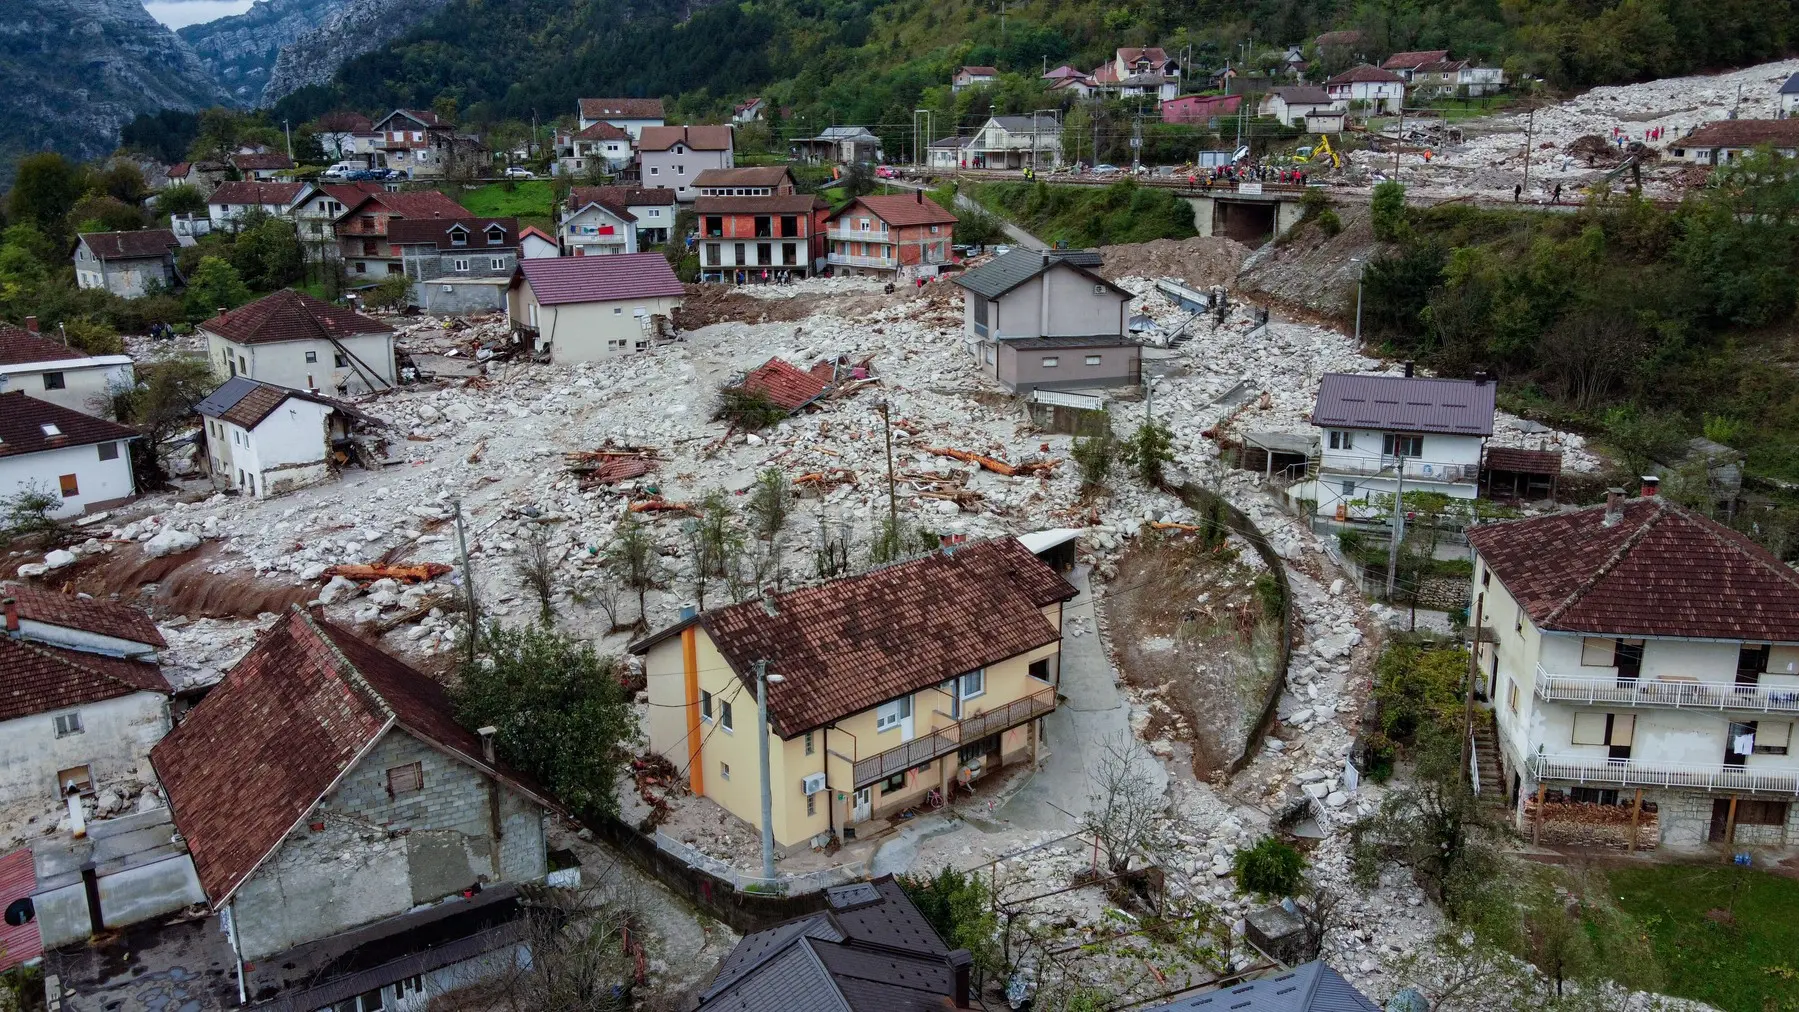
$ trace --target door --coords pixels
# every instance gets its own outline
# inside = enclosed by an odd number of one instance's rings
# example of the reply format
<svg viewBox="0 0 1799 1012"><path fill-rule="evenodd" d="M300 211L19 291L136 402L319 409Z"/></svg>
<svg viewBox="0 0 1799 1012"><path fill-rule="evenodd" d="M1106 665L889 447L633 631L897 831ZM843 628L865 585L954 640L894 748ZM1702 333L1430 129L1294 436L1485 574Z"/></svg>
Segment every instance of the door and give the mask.
<svg viewBox="0 0 1799 1012"><path fill-rule="evenodd" d="M1714 800L1711 816L1708 836L1709 842L1720 843L1724 842L1728 823L1729 810L1731 802L1729 798L1719 798Z"/></svg>
<svg viewBox="0 0 1799 1012"><path fill-rule="evenodd" d="M871 818L872 810L871 801L872 787L864 787L854 792L851 819L852 823L866 821Z"/></svg>
<svg viewBox="0 0 1799 1012"><path fill-rule="evenodd" d="M1631 756L1631 750L1634 738L1634 728L1635 716L1627 714L1619 715L1607 714L1607 731L1608 761L1628 761Z"/></svg>
<svg viewBox="0 0 1799 1012"><path fill-rule="evenodd" d="M1642 641L1619 640L1615 651L1614 660L1617 670L1617 681L1621 687L1628 687L1636 682L1640 676L1644 646Z"/></svg>
<svg viewBox="0 0 1799 1012"><path fill-rule="evenodd" d="M914 716L913 699L910 695L898 701L899 703L901 739L902 743L911 741L914 736Z"/></svg>
<svg viewBox="0 0 1799 1012"><path fill-rule="evenodd" d="M1740 647L1735 679L1736 685L1740 688L1752 688L1758 684L1760 675L1766 672L1771 650L1770 644L1745 644Z"/></svg>
<svg viewBox="0 0 1799 1012"><path fill-rule="evenodd" d="M1728 727L1724 759L1725 766L1740 769L1745 765L1747 756L1753 752L1757 722L1739 722L1731 721Z"/></svg>

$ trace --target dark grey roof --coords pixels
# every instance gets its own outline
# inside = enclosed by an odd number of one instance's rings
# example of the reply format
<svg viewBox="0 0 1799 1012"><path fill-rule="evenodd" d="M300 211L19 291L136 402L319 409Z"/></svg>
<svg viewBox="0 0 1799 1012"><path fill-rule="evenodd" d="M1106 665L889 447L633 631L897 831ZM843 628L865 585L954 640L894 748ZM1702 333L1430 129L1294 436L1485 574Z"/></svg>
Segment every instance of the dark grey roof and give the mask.
<svg viewBox="0 0 1799 1012"><path fill-rule="evenodd" d="M1799 73L1795 73L1786 80L1779 90L1779 94L1799 94Z"/></svg>
<svg viewBox="0 0 1799 1012"><path fill-rule="evenodd" d="M1368 374L1324 374L1311 422L1316 426L1467 435L1492 435L1496 385L1491 382Z"/></svg>
<svg viewBox="0 0 1799 1012"><path fill-rule="evenodd" d="M950 1008L954 987L953 955L889 875L864 886L832 891L831 908L745 937L722 962L699 1002L702 1009L728 1009L734 1012L926 1012Z"/></svg>
<svg viewBox="0 0 1799 1012"><path fill-rule="evenodd" d="M1272 93L1291 105L1304 105L1308 104L1329 105L1333 101L1323 87L1307 86L1288 86L1273 89Z"/></svg>
<svg viewBox="0 0 1799 1012"><path fill-rule="evenodd" d="M1004 339L1003 344L1018 350L1076 349L1095 347L1112 347L1132 345L1138 343L1121 335L1113 334L1088 336L1059 336L1028 338Z"/></svg>
<svg viewBox="0 0 1799 1012"><path fill-rule="evenodd" d="M1144 1012L1307 1012L1380 1012L1380 1008L1359 992L1334 970L1321 961L1314 961L1277 975L1193 995L1170 1004L1141 1011Z"/></svg>
<svg viewBox="0 0 1799 1012"><path fill-rule="evenodd" d="M988 298L999 298L1059 263L1068 265L1097 283L1106 285L1123 298L1131 298L1130 293L1093 272L1104 262L1098 252L1083 250L1036 250L1014 249L973 270L965 271L954 280L956 284Z"/></svg>
<svg viewBox="0 0 1799 1012"><path fill-rule="evenodd" d="M195 412L208 417L218 417L235 406L247 396L260 387L259 383L243 376L233 376L196 405Z"/></svg>

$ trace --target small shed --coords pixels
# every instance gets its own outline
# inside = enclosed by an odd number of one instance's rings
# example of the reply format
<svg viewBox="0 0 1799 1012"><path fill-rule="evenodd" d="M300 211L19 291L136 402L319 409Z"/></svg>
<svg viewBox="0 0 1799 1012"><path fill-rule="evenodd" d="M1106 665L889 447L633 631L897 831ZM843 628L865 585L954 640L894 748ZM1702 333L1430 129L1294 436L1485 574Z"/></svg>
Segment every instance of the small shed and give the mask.
<svg viewBox="0 0 1799 1012"><path fill-rule="evenodd" d="M1020 543L1041 561L1060 572L1072 571L1076 561L1077 540L1085 531L1079 528L1061 528L1036 531L1017 536Z"/></svg>
<svg viewBox="0 0 1799 1012"><path fill-rule="evenodd" d="M1317 448L1317 437L1310 433L1274 432L1247 432L1242 434L1238 452L1237 467L1247 470L1261 470L1267 478L1284 474L1293 469L1303 474Z"/></svg>
<svg viewBox="0 0 1799 1012"><path fill-rule="evenodd" d="M1558 479L1562 468L1562 454L1558 451L1534 450L1510 447L1488 446L1486 450L1481 475L1483 494L1491 500L1555 500Z"/></svg>

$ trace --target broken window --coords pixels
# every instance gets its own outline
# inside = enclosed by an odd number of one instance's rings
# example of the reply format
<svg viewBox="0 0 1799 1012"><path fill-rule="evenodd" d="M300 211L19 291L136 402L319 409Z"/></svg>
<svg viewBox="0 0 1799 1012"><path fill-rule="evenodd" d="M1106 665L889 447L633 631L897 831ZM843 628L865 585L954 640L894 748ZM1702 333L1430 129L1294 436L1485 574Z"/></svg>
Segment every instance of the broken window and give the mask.
<svg viewBox="0 0 1799 1012"><path fill-rule="evenodd" d="M415 762L391 768L386 771L387 790L390 797L422 791L422 763Z"/></svg>
<svg viewBox="0 0 1799 1012"><path fill-rule="evenodd" d="M65 380L63 372L47 372L43 374L43 382L45 390L60 390L65 389Z"/></svg>

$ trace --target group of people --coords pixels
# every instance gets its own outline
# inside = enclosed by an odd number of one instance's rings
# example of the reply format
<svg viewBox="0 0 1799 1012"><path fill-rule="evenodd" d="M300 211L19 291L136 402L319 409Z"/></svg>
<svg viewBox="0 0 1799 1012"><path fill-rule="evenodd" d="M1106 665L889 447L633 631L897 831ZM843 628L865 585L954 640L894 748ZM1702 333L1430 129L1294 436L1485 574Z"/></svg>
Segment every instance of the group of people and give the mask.
<svg viewBox="0 0 1799 1012"><path fill-rule="evenodd" d="M1204 187L1211 188L1215 183L1274 182L1292 185L1306 185L1309 179L1309 172L1296 169L1278 169L1267 166L1230 166L1214 166L1204 178ZM1195 175L1189 175L1188 182L1197 186L1201 180Z"/></svg>

